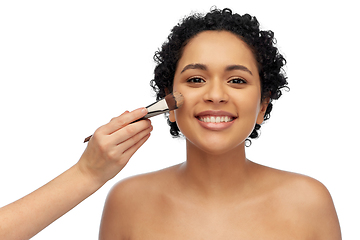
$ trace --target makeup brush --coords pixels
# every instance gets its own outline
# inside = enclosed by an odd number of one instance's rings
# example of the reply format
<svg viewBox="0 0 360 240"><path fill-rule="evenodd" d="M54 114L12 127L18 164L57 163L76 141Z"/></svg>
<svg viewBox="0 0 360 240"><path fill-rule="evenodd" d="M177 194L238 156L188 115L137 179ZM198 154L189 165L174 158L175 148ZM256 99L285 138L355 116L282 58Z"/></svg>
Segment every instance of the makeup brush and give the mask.
<svg viewBox="0 0 360 240"><path fill-rule="evenodd" d="M143 117L139 119L132 122L132 123L149 118L154 116L174 110L182 106L184 99L181 93L175 92L172 93L167 95L162 99L153 103L150 105L146 107L148 111L148 113ZM84 143L89 141L92 136L92 135L86 138L85 137Z"/></svg>

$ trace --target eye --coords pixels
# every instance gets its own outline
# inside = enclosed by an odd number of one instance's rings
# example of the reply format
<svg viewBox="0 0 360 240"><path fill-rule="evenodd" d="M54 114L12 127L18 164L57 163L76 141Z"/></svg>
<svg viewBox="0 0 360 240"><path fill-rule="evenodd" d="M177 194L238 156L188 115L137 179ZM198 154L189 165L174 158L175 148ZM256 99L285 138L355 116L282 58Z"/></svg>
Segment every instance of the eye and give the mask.
<svg viewBox="0 0 360 240"><path fill-rule="evenodd" d="M247 83L246 80L245 80L241 78L236 78L229 80L228 84L229 83L239 84L243 84Z"/></svg>
<svg viewBox="0 0 360 240"><path fill-rule="evenodd" d="M189 83L204 83L205 82L202 78L198 77L193 77L189 79L186 81Z"/></svg>

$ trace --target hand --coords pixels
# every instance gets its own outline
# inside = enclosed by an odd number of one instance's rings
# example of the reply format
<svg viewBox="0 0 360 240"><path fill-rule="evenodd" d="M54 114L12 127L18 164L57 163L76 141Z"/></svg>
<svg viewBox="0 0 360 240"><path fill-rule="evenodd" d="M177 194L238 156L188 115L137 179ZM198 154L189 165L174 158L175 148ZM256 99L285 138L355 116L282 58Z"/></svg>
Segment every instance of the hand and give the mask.
<svg viewBox="0 0 360 240"><path fill-rule="evenodd" d="M131 157L144 143L149 138L152 127L150 120L143 120L133 123L132 122L146 115L148 109L144 108L140 108L131 112L127 111L122 114L118 117L113 118L109 123L97 129L91 138L86 149L77 164L81 171L100 181L103 184L110 179L117 175L125 166Z"/></svg>

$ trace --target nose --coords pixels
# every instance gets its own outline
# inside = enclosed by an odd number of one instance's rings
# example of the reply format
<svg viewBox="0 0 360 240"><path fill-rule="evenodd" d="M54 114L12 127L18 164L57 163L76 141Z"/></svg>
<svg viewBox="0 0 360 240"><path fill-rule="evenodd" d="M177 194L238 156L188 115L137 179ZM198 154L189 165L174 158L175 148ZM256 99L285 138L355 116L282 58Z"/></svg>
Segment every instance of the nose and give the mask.
<svg viewBox="0 0 360 240"><path fill-rule="evenodd" d="M226 86L225 86L220 82L222 81L212 81L210 82L212 83L208 84L206 93L204 95L204 101L218 104L219 103L223 103L228 102L229 98L229 97L226 91Z"/></svg>

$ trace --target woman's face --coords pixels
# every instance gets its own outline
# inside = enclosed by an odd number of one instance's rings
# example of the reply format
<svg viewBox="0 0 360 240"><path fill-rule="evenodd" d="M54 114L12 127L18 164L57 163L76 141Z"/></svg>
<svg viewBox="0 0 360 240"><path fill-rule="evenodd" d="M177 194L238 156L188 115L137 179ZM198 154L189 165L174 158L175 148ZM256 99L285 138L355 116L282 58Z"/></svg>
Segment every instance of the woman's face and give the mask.
<svg viewBox="0 0 360 240"><path fill-rule="evenodd" d="M184 97L184 105L179 109L170 113L170 121L176 121L179 128L186 138L188 143L208 153L221 154L238 147L244 147L245 140L251 133L256 123L262 123L267 105L266 101L261 102L261 88L256 61L249 47L237 36L227 31L204 31L195 36L185 47L175 73L173 90L181 93Z"/></svg>

